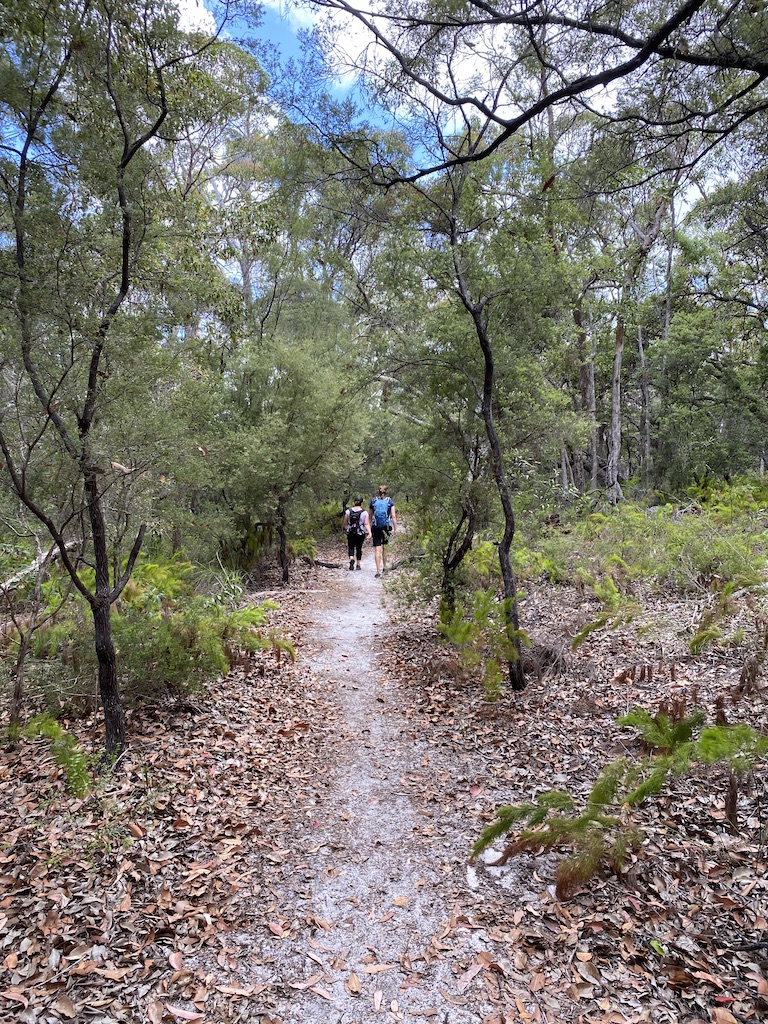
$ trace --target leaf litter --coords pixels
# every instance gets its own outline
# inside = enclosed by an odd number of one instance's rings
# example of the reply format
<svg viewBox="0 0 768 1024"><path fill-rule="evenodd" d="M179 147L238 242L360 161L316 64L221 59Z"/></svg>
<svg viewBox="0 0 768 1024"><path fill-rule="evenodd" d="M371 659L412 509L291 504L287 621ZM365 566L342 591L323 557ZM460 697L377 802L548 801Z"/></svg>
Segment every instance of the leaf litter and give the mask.
<svg viewBox="0 0 768 1024"><path fill-rule="evenodd" d="M498 804L521 801L552 787L584 794L605 762L635 752L633 738L614 721L637 703L652 709L661 699L694 689L705 708L733 689L741 669L736 657L688 657L675 630L691 610L658 601L657 618L668 627L644 634L631 626L595 633L567 659L567 675L542 674L522 695L509 694L491 705L434 638L434 620L398 615L368 566L358 575L310 566L295 573L272 623L298 647L296 664L261 653L193 699L144 707L132 713L131 744L114 776L81 801L70 797L43 741L27 741L1 758L3 847L0 851L0 1020L31 1022L257 1021L266 1024L339 1021L552 1022L595 1024L758 1021L768 1010L768 917L764 780L756 776L739 797L739 831L727 823L723 772L712 768L682 779L643 811L644 843L620 878L602 874L564 903L554 896L555 853L525 853L498 867L468 861L470 847ZM563 647L589 616L578 593L550 588L532 591L523 607L529 632ZM733 704L732 718L765 727L765 699L758 688ZM85 748L98 751L102 741L95 721L66 722Z"/></svg>

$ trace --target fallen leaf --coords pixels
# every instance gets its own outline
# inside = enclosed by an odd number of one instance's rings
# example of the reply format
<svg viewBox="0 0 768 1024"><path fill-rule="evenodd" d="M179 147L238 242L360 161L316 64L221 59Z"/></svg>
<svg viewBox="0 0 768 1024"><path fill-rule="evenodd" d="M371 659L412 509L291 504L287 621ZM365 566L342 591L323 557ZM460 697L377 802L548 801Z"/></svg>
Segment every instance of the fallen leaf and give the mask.
<svg viewBox="0 0 768 1024"><path fill-rule="evenodd" d="M333 1001L333 996L326 990L318 986L314 986L309 990L329 1001Z"/></svg>
<svg viewBox="0 0 768 1024"><path fill-rule="evenodd" d="M204 1021L204 1014L199 1012L185 1010L182 1008L176 1007L169 1004L165 1004L165 1010L180 1019L190 1021Z"/></svg>
<svg viewBox="0 0 768 1024"><path fill-rule="evenodd" d="M345 987L350 994L356 995L361 993L362 987L360 980L357 975L353 971L345 983Z"/></svg>
<svg viewBox="0 0 768 1024"><path fill-rule="evenodd" d="M362 968L363 973L370 974L376 974L393 969L397 965L391 964L374 964Z"/></svg>
<svg viewBox="0 0 768 1024"><path fill-rule="evenodd" d="M315 974L305 981L293 983L289 983L289 987L296 990L305 990L315 985L324 978L324 974Z"/></svg>
<svg viewBox="0 0 768 1024"><path fill-rule="evenodd" d="M482 964L479 963L472 966L459 977L457 981L457 991L462 994L470 985L473 979L484 969Z"/></svg>
<svg viewBox="0 0 768 1024"><path fill-rule="evenodd" d="M0 997L4 998L11 1001L15 1001L21 1003L26 1008L28 1007L29 1003L28 999L26 998L21 990L16 988L10 988L12 989L7 989L0 992Z"/></svg>
<svg viewBox="0 0 768 1024"><path fill-rule="evenodd" d="M73 1019L77 1016L78 1011L71 999L64 993L60 993L57 998L54 1004L54 1009L63 1016L69 1019Z"/></svg>
<svg viewBox="0 0 768 1024"><path fill-rule="evenodd" d="M715 1007L711 1009L710 1017L712 1024L739 1024L736 1018L729 1010L721 1007Z"/></svg>

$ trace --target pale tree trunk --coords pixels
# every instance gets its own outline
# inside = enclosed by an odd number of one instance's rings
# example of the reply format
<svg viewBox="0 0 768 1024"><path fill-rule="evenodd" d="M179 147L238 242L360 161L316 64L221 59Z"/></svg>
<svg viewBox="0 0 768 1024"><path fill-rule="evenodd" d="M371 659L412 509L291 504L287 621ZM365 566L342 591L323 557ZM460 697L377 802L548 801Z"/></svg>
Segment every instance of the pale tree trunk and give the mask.
<svg viewBox="0 0 768 1024"><path fill-rule="evenodd" d="M644 476L648 479L651 469L650 384L647 363L643 341L643 328L638 326L638 349L641 374L640 378L641 398L641 421L640 425L641 441L641 465Z"/></svg>
<svg viewBox="0 0 768 1024"><path fill-rule="evenodd" d="M599 462L597 416L596 414L595 363L596 352L594 343L587 352L588 337L584 322L581 296L573 312L574 321L577 328L577 349L579 357L579 375L582 410L587 414L590 425L589 456L590 465L589 478L589 489L593 491L597 489ZM586 474L583 455L579 455L574 467L575 484L583 494L587 489Z"/></svg>
<svg viewBox="0 0 768 1024"><path fill-rule="evenodd" d="M621 377L625 336L625 326L623 314L619 314L615 331L615 343L611 390L611 417L608 438L608 450L605 481L606 495L611 504L616 504L623 499L623 494L619 481L619 467L622 436L621 409Z"/></svg>
<svg viewBox="0 0 768 1024"><path fill-rule="evenodd" d="M19 632L20 640L14 671L14 681L9 710L9 725L15 727L10 730L12 736L20 725L22 716L21 711L25 679L26 659L32 644L34 634L39 625L38 618L42 604L42 584L48 573L50 565L57 550L54 545L46 554L39 557L36 563L36 575L31 604L32 609L27 622L22 626L18 618L11 613L11 617ZM4 592L9 596L8 583L3 586ZM12 599L8 596L9 606Z"/></svg>

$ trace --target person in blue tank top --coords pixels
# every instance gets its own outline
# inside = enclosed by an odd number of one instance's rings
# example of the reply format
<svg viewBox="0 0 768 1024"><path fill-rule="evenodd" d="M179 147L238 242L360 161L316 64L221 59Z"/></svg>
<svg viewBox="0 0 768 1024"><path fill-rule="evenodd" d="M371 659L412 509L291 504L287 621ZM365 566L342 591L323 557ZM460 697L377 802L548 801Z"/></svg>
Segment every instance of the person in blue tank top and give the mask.
<svg viewBox="0 0 768 1024"><path fill-rule="evenodd" d="M387 494L387 485L380 485L376 496L371 501L369 507L372 540L376 567L375 577L379 577L386 570L386 548L390 535L395 533L397 529L397 519L395 506L393 501Z"/></svg>

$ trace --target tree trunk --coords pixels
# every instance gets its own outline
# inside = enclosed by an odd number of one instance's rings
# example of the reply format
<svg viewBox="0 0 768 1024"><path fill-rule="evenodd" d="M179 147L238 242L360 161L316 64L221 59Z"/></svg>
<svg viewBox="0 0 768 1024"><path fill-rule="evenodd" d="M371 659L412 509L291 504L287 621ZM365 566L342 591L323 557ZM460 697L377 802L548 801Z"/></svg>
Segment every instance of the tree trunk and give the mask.
<svg viewBox="0 0 768 1024"><path fill-rule="evenodd" d="M587 352L587 332L584 325L582 309L582 298L581 296L573 312L574 321L577 327L577 345L579 357L579 374L582 409L589 417L590 427L589 458L590 462L589 478L589 489L595 491L598 485L598 469L599 465L595 381L595 351L594 346ZM583 456L579 458L574 468L574 476L576 484L582 493L588 490Z"/></svg>
<svg viewBox="0 0 768 1024"><path fill-rule="evenodd" d="M441 585L441 605L450 614L454 614L456 603L456 573L461 563L471 548L475 534L475 515L474 508L470 505L469 511L465 510L460 521L452 533L442 560L443 564L443 573ZM458 542L459 533L466 522L466 527L462 540Z"/></svg>
<svg viewBox="0 0 768 1024"><path fill-rule="evenodd" d="M622 436L621 429L621 377L624 345L625 341L625 325L623 316L619 315L615 332L615 346L611 394L611 419L608 440L608 456L606 470L606 495L611 504L617 504L624 497L619 481L619 467Z"/></svg>
<svg viewBox="0 0 768 1024"><path fill-rule="evenodd" d="M643 328L638 326L638 348L640 368L641 408L641 420L640 424L641 440L641 467L643 475L646 480L650 479L651 469L651 445L650 384L648 370L643 341Z"/></svg>
<svg viewBox="0 0 768 1024"><path fill-rule="evenodd" d="M278 501L276 530L277 530L279 544L278 551L278 557L282 572L281 578L283 583L288 583L290 579L288 549L286 526L287 518L285 504L285 500L282 496Z"/></svg>
<svg viewBox="0 0 768 1024"><path fill-rule="evenodd" d="M504 532L498 547L499 562L503 583L506 632L512 654L508 663L510 685L515 692L525 690L526 680L522 665L519 618L516 583L510 552L515 532L514 508L500 441L495 425L494 411L495 373L494 355L485 313L489 297L478 300L473 299L465 274L461 258L458 226L460 197L469 167L465 165L455 171L459 178L454 185L453 205L449 217L451 250L458 296L472 320L483 357L483 382L481 404L482 416L491 453L491 463L494 480L499 494L504 516Z"/></svg>
<svg viewBox="0 0 768 1024"><path fill-rule="evenodd" d="M105 758L112 761L122 753L126 742L126 720L118 683L116 653L113 638L110 612L113 594L109 576L109 563L106 528L98 486L98 478L93 471L86 468L84 472L85 489L89 502L88 506L95 565L95 590L89 601L94 622L95 648L97 658L99 691L103 709L106 731Z"/></svg>
<svg viewBox="0 0 768 1024"><path fill-rule="evenodd" d="M494 378L495 369L492 346L482 311L474 303L471 310L478 338L483 354L485 370L482 403L482 413L491 452L492 469L504 513L505 529L498 548L499 559L504 591L506 628L508 638L516 655L508 662L510 685L514 691L522 691L527 686L522 666L519 617L516 582L510 555L510 551L515 531L515 515L500 442L496 429L493 408Z"/></svg>
<svg viewBox="0 0 768 1024"><path fill-rule="evenodd" d="M110 605L108 601L94 601L91 605L95 635L95 648L98 661L98 680L100 697L103 709L106 729L105 756L110 762L117 758L125 747L127 730L126 718L120 694L118 682L116 653L112 633Z"/></svg>

